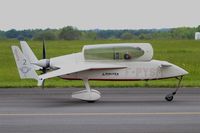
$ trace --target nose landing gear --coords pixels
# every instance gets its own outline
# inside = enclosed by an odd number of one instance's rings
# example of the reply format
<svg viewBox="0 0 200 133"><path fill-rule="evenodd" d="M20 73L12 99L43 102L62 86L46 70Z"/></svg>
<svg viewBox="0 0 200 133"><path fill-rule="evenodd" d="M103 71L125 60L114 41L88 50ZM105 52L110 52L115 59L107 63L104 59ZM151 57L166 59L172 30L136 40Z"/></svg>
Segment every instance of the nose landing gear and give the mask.
<svg viewBox="0 0 200 133"><path fill-rule="evenodd" d="M180 86L183 76L179 76L181 77L176 77L177 80L178 78L178 83L177 87L175 91L171 93L166 95L165 98L165 100L170 102L171 101L172 101L174 97L178 90L179 90Z"/></svg>

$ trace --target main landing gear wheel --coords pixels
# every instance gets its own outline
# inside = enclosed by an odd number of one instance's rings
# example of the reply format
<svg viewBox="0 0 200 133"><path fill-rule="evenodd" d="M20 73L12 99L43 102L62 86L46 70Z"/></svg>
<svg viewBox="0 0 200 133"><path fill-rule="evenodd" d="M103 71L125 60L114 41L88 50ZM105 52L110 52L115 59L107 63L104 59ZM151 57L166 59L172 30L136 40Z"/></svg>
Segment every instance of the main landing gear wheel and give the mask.
<svg viewBox="0 0 200 133"><path fill-rule="evenodd" d="M172 93L168 94L165 96L165 100L171 102L173 99L175 95L180 87L180 86L182 79L183 76L179 77L175 77L179 80L178 83L176 90Z"/></svg>

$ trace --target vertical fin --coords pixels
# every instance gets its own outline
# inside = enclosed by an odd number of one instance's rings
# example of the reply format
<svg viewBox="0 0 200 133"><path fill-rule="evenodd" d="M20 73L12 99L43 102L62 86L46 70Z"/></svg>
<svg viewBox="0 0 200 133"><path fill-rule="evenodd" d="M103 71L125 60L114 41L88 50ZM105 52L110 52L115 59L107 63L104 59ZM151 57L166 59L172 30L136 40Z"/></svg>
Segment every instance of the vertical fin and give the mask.
<svg viewBox="0 0 200 133"><path fill-rule="evenodd" d="M18 70L19 74L21 79L34 79L38 80L38 76L34 69L27 58L25 57L19 48L20 47L14 46L10 47L12 48L12 50L15 60Z"/></svg>
<svg viewBox="0 0 200 133"><path fill-rule="evenodd" d="M38 70L42 69L42 68L36 65L33 64L38 62L38 59L37 58L29 46L26 41L20 41L20 46L21 44L22 51L24 55L29 61L33 67L35 69L33 70Z"/></svg>

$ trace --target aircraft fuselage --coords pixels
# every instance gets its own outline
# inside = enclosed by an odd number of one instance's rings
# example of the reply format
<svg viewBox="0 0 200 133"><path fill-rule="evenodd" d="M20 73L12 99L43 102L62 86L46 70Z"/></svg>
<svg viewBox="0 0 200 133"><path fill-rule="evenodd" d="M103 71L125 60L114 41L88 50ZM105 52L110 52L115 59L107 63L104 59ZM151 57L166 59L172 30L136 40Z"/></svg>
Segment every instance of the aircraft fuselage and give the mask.
<svg viewBox="0 0 200 133"><path fill-rule="evenodd" d="M61 78L65 79L74 80L84 79L93 80L116 80L120 81L135 80L154 80L159 79L176 77L187 74L187 71L173 64L169 63L171 66L167 68L162 68L161 63L162 65L163 61L153 60L149 62L117 62L114 64L127 66L126 68L120 69L93 69L81 72L74 73L61 76Z"/></svg>

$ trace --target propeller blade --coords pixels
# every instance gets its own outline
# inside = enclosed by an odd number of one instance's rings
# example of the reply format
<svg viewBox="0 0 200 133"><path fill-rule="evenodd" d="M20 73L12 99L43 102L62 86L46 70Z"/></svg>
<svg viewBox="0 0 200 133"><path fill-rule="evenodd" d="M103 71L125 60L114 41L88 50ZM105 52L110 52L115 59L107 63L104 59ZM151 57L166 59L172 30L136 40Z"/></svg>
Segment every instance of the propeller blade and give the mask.
<svg viewBox="0 0 200 133"><path fill-rule="evenodd" d="M42 88L44 91L45 85L45 80L43 80L42 84Z"/></svg>
<svg viewBox="0 0 200 133"><path fill-rule="evenodd" d="M43 74L47 72L47 70L44 66L42 69L42 72Z"/></svg>
<svg viewBox="0 0 200 133"><path fill-rule="evenodd" d="M43 38L43 59L46 59L46 51L45 40Z"/></svg>
<svg viewBox="0 0 200 133"><path fill-rule="evenodd" d="M46 59L46 51L45 40L43 38L43 49L42 58L45 59ZM43 74L46 73L47 70L44 66L42 69Z"/></svg>

